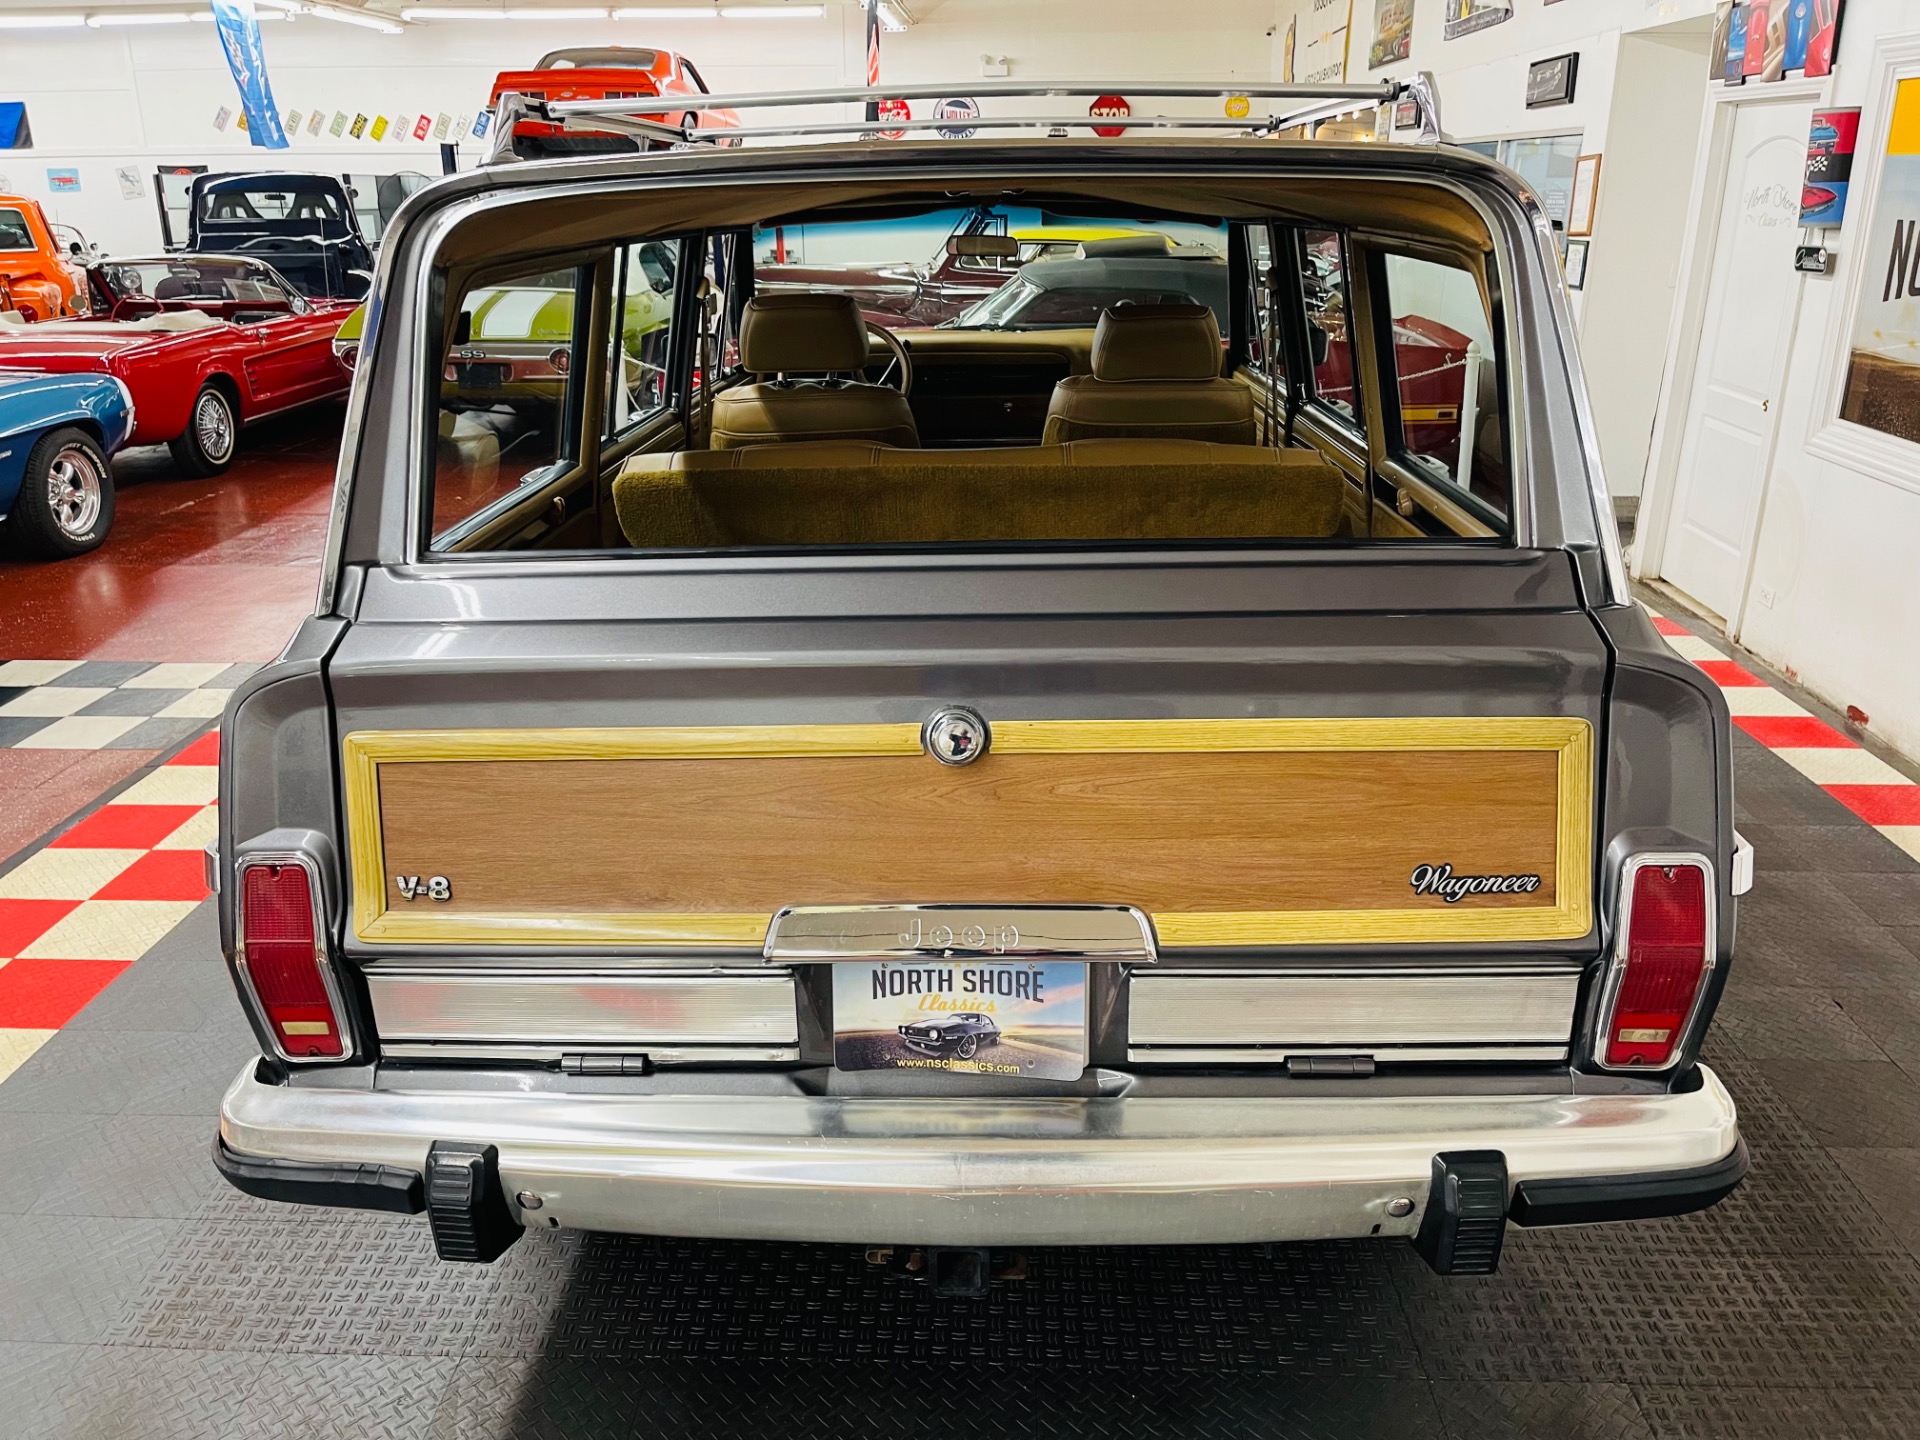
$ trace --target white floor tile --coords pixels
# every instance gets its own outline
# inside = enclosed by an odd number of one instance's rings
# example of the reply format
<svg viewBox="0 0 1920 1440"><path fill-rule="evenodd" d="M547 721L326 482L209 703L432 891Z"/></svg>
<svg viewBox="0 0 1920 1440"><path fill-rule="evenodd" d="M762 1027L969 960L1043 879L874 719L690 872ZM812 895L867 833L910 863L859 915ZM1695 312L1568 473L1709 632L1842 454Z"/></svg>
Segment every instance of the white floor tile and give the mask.
<svg viewBox="0 0 1920 1440"><path fill-rule="evenodd" d="M1920 861L1920 825L1913 826L1884 826L1876 827L1879 832L1916 859Z"/></svg>
<svg viewBox="0 0 1920 1440"><path fill-rule="evenodd" d="M23 950L19 958L136 961L197 907L193 901L93 900L81 904Z"/></svg>
<svg viewBox="0 0 1920 1440"><path fill-rule="evenodd" d="M83 707L110 694L110 687L65 687L42 684L0 705L0 716L27 717L50 717L69 716Z"/></svg>
<svg viewBox="0 0 1920 1440"><path fill-rule="evenodd" d="M1691 635L1665 637L1670 647L1683 657L1692 661L1728 659L1727 653L1704 639Z"/></svg>
<svg viewBox="0 0 1920 1440"><path fill-rule="evenodd" d="M56 1033L52 1030L0 1028L0 1081L4 1081Z"/></svg>
<svg viewBox="0 0 1920 1440"><path fill-rule="evenodd" d="M154 770L116 797L115 803L138 804L211 804L217 797L217 768L213 766L165 765Z"/></svg>
<svg viewBox="0 0 1920 1440"><path fill-rule="evenodd" d="M67 900L87 900L147 852L130 848L49 848L40 850L0 878L0 898Z"/></svg>
<svg viewBox="0 0 1920 1440"><path fill-rule="evenodd" d="M98 750L143 722L144 717L66 715L51 722L48 726L17 742L14 748Z"/></svg>
<svg viewBox="0 0 1920 1440"><path fill-rule="evenodd" d="M202 850L217 839L218 808L210 803L153 847L157 850Z"/></svg>
<svg viewBox="0 0 1920 1440"><path fill-rule="evenodd" d="M1782 693L1767 686L1730 686L1721 689L1732 715L1767 716L1804 716L1810 713Z"/></svg>
<svg viewBox="0 0 1920 1440"><path fill-rule="evenodd" d="M30 660L20 659L0 663L0 686L45 685L78 666L82 662L74 660Z"/></svg>
<svg viewBox="0 0 1920 1440"><path fill-rule="evenodd" d="M232 691L227 689L202 688L189 691L179 699L169 704L157 712L157 718L215 718L222 714Z"/></svg>
<svg viewBox="0 0 1920 1440"><path fill-rule="evenodd" d="M1773 754L1785 760L1803 775L1819 784L1864 784L1877 785L1909 783L1908 778L1861 747L1781 747L1773 750Z"/></svg>
<svg viewBox="0 0 1920 1440"><path fill-rule="evenodd" d="M157 664L147 671L123 683L122 688L136 689L159 688L193 688L206 683L229 668L229 662L211 663L191 663L170 662Z"/></svg>

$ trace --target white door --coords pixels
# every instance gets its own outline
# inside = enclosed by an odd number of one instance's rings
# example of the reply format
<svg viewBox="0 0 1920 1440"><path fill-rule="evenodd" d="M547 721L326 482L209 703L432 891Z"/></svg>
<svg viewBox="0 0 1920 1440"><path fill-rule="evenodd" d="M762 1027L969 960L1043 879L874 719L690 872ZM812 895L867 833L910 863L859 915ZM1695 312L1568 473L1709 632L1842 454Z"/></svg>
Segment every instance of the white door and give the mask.
<svg viewBox="0 0 1920 1440"><path fill-rule="evenodd" d="M1662 569L1663 578L1716 615L1733 619L1746 575L1757 507L1762 492L1800 289L1793 263L1811 103L1739 103L1735 117L1725 190L1722 195L1707 302Z"/></svg>

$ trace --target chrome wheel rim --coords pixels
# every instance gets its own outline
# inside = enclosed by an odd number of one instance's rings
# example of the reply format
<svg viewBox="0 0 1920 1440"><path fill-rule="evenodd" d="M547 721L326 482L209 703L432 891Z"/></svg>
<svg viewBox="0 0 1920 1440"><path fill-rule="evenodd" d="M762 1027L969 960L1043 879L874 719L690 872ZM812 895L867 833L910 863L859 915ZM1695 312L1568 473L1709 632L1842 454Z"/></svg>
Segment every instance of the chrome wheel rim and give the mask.
<svg viewBox="0 0 1920 1440"><path fill-rule="evenodd" d="M194 412L194 433L202 453L214 462L225 461L232 451L234 430L232 416L225 399L216 392L210 391L200 397Z"/></svg>
<svg viewBox="0 0 1920 1440"><path fill-rule="evenodd" d="M59 529L70 538L79 539L88 536L100 516L103 494L102 476L93 456L80 446L70 446L57 453L49 467L47 484L49 508Z"/></svg>

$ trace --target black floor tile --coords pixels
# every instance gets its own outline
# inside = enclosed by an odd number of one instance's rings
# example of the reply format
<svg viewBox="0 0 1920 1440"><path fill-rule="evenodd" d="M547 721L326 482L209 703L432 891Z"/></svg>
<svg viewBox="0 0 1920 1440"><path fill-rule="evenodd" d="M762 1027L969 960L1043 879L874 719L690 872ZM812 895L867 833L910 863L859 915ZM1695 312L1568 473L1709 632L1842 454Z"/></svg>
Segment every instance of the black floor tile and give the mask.
<svg viewBox="0 0 1920 1440"><path fill-rule="evenodd" d="M1757 1062L1762 1074L1822 1145L1838 1147L1910 1147L1920 1144L1920 1084L1890 1062L1851 1062L1799 1059Z"/></svg>
<svg viewBox="0 0 1920 1440"><path fill-rule="evenodd" d="M0 1113L0 1213L21 1214L29 1212L47 1186L79 1157L96 1151L102 1117L68 1115L44 1112Z"/></svg>
<svg viewBox="0 0 1920 1440"><path fill-rule="evenodd" d="M1661 1440L1821 1440L1910 1440L1920 1433L1920 1389L1904 1387L1819 1387L1694 1385L1683 1387L1640 1387L1637 1392L1641 1407Z"/></svg>
<svg viewBox="0 0 1920 1440"><path fill-rule="evenodd" d="M1853 819L1850 823L1829 825L1757 824L1740 827L1755 851L1758 872L1873 873L1905 874L1920 873L1920 863L1876 830Z"/></svg>
<svg viewBox="0 0 1920 1440"><path fill-rule="evenodd" d="M1525 1382L1437 1382L1434 1388L1443 1423L1451 1440L1526 1440L1530 1437L1552 1437L1556 1440L1655 1440L1629 1386L1616 1383L1568 1384Z"/></svg>
<svg viewBox="0 0 1920 1440"><path fill-rule="evenodd" d="M72 1162L43 1186L31 1209L32 1214L142 1218L189 1218L201 1213L216 1190L229 1188L211 1164L210 1151L216 1120L207 1116L122 1115L101 1120L91 1143L74 1154Z"/></svg>
<svg viewBox="0 0 1920 1440"><path fill-rule="evenodd" d="M425 1440L457 1363L452 1359L350 1355L246 1356L255 1377L244 1402L223 1429L206 1432L223 1440L308 1440L322 1433L359 1440Z"/></svg>
<svg viewBox="0 0 1920 1440"><path fill-rule="evenodd" d="M1915 1148L1836 1148L1829 1152L1843 1173L1872 1206L1886 1227L1916 1259L1920 1261L1920 1137L1916 1137Z"/></svg>
<svg viewBox="0 0 1920 1440"><path fill-rule="evenodd" d="M256 1378L252 1357L190 1349L141 1351L118 1347L90 1347L75 1366L53 1377L60 1420L50 1429L37 1434L68 1440L206 1440L227 1434Z"/></svg>
<svg viewBox="0 0 1920 1440"><path fill-rule="evenodd" d="M1806 987L1769 985L1749 982L1744 969L1736 965L1713 1021L1713 1044L1732 1046L1741 1056L1752 1060L1800 1057L1869 1061L1889 1058L1837 1000L1821 990Z"/></svg>
<svg viewBox="0 0 1920 1440"><path fill-rule="evenodd" d="M1865 914L1881 925L1892 927L1920 927L1920 865L1899 873L1837 873L1832 876L1833 883Z"/></svg>
<svg viewBox="0 0 1920 1440"><path fill-rule="evenodd" d="M179 1231L179 1221L0 1215L0 1254L6 1257L4 1280L0 1285L0 1340L39 1341L85 1344L102 1340Z"/></svg>
<svg viewBox="0 0 1920 1440"><path fill-rule="evenodd" d="M237 1011L237 1002L222 968L156 961L148 955L129 967L67 1023L73 1031L168 1031L192 1033L205 1027L217 1011Z"/></svg>

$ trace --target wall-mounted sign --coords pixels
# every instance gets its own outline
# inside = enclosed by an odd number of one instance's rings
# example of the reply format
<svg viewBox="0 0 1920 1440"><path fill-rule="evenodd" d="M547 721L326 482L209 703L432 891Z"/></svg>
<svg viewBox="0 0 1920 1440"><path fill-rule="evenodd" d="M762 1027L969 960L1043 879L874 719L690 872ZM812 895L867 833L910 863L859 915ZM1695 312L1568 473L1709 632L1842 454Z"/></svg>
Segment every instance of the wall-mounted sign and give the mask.
<svg viewBox="0 0 1920 1440"><path fill-rule="evenodd" d="M1808 35L1803 68L1806 77L1823 77L1831 72L1838 41L1844 0L1803 0L1810 13L1807 18ZM1788 54L1793 53L1793 44L1790 32L1787 44Z"/></svg>
<svg viewBox="0 0 1920 1440"><path fill-rule="evenodd" d="M1232 119L1245 119L1250 115L1251 105L1248 95L1234 94L1225 98L1223 112L1226 117Z"/></svg>
<svg viewBox="0 0 1920 1440"><path fill-rule="evenodd" d="M47 188L51 193L78 193L81 189L80 172L76 167L48 168L46 174Z"/></svg>
<svg viewBox="0 0 1920 1440"><path fill-rule="evenodd" d="M493 119L492 111L482 110L475 115L472 123L471 132L474 139L483 139L487 134Z"/></svg>
<svg viewBox="0 0 1920 1440"><path fill-rule="evenodd" d="M363 113L357 113L348 129L349 136L358 141L366 134L369 118Z"/></svg>
<svg viewBox="0 0 1920 1440"><path fill-rule="evenodd" d="M220 106L216 111L213 121L214 128L218 131L224 131L231 120L233 112L230 107Z"/></svg>
<svg viewBox="0 0 1920 1440"><path fill-rule="evenodd" d="M306 128L308 136L317 137L321 132L322 127L325 122L325 116L323 111L316 109L309 114Z"/></svg>
<svg viewBox="0 0 1920 1440"><path fill-rule="evenodd" d="M953 125L940 127L937 134L950 139L963 139L972 137L977 131L971 121L977 121L980 115L980 109L976 101L962 96L938 100L934 109L934 118L960 122Z"/></svg>
<svg viewBox="0 0 1920 1440"><path fill-rule="evenodd" d="M1419 128L1420 120L1419 102L1408 99L1395 102L1393 109L1393 129L1400 130Z"/></svg>
<svg viewBox="0 0 1920 1440"><path fill-rule="evenodd" d="M1562 256L1563 272L1570 290L1583 290L1590 241L1583 239L1570 239L1565 243Z"/></svg>
<svg viewBox="0 0 1920 1440"><path fill-rule="evenodd" d="M1453 40L1511 19L1513 11L1511 0L1446 0L1446 18L1443 30L1443 40Z"/></svg>
<svg viewBox="0 0 1920 1440"><path fill-rule="evenodd" d="M1575 95L1579 54L1575 52L1533 62L1529 67L1525 98L1525 108L1532 109L1571 103Z"/></svg>
<svg viewBox="0 0 1920 1440"><path fill-rule="evenodd" d="M1858 131L1860 112L1858 108L1814 112L1811 124L1799 223L1804 227L1837 227L1842 223Z"/></svg>
<svg viewBox="0 0 1920 1440"><path fill-rule="evenodd" d="M138 167L126 166L116 168L115 174L123 199L138 199L144 196L144 184Z"/></svg>
<svg viewBox="0 0 1920 1440"><path fill-rule="evenodd" d="M1368 68L1377 68L1408 59L1411 52L1413 13L1413 0L1374 0L1374 37L1368 52Z"/></svg>
<svg viewBox="0 0 1920 1440"><path fill-rule="evenodd" d="M903 122L912 119L910 104L904 99L890 98L878 101L876 119L882 122ZM882 129L878 132L881 137L891 140L903 138L907 132L903 128Z"/></svg>
<svg viewBox="0 0 1920 1440"><path fill-rule="evenodd" d="M1348 44L1353 0L1279 0L1276 18L1280 46L1279 77L1282 83L1316 84L1345 82L1347 74Z"/></svg>
<svg viewBox="0 0 1920 1440"><path fill-rule="evenodd" d="M1577 157L1567 216L1567 235L1572 236L1588 236L1592 234L1597 206L1597 191L1602 157L1597 153Z"/></svg>
<svg viewBox="0 0 1920 1440"><path fill-rule="evenodd" d="M336 138L343 136L349 123L349 118L345 112L335 112L329 128L329 133Z"/></svg>
<svg viewBox="0 0 1920 1440"><path fill-rule="evenodd" d="M1899 80L1876 193L1871 196L1870 228L1854 262L1863 271L1852 331L1849 360L1840 409L1841 419L1920 444L1920 77Z"/></svg>
<svg viewBox="0 0 1920 1440"><path fill-rule="evenodd" d="M1128 117L1132 114L1130 104L1123 95L1105 94L1095 98L1089 108L1089 115L1095 119L1116 119ZM1127 129L1124 125L1094 125L1093 134L1105 138L1114 138L1123 135Z"/></svg>

